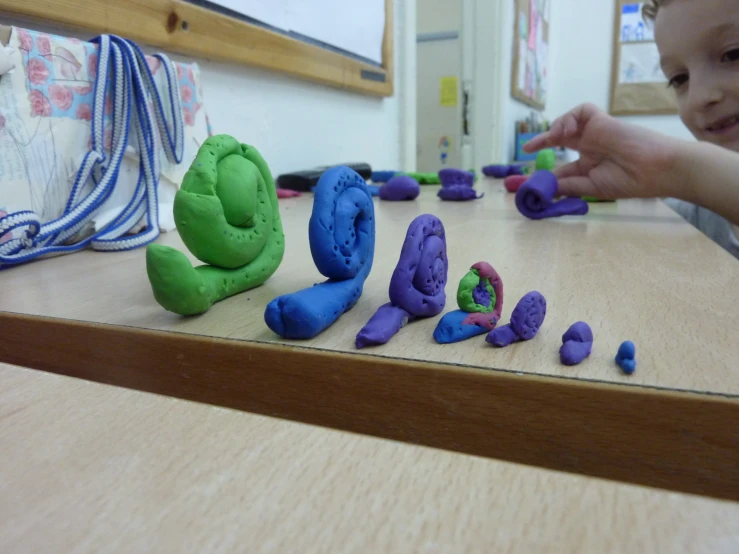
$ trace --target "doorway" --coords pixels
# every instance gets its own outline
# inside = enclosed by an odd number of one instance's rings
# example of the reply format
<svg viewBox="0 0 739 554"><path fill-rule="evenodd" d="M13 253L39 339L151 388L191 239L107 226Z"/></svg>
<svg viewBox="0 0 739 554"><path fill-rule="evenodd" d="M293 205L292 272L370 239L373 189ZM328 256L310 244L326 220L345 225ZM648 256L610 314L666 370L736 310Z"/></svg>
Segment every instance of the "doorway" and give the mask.
<svg viewBox="0 0 739 554"><path fill-rule="evenodd" d="M417 100L416 136L417 152L417 170L423 172L435 172L445 167L470 169L471 165L471 137L469 131L470 104L469 99L470 83L464 72L463 7L465 0L417 0L416 6Z"/></svg>

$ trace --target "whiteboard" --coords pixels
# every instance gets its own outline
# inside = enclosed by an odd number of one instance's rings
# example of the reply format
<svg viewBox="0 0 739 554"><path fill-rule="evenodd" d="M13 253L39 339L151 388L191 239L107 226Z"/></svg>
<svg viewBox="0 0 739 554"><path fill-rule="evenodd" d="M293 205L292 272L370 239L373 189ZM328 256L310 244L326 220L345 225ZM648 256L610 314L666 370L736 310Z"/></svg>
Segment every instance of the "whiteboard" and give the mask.
<svg viewBox="0 0 739 554"><path fill-rule="evenodd" d="M385 22L385 0L190 0L195 3L211 9L224 8L230 12L252 19L282 32L322 43L378 64L382 65L382 46Z"/></svg>

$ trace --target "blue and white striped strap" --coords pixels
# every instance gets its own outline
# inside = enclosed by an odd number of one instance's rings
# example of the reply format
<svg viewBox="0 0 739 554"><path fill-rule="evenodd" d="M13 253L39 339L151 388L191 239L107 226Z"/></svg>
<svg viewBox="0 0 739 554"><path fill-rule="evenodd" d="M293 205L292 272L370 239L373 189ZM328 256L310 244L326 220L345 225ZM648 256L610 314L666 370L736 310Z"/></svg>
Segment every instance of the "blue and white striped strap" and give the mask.
<svg viewBox="0 0 739 554"><path fill-rule="evenodd" d="M44 223L31 211L14 212L0 218L0 236L15 229L25 228L21 236L0 245L0 266L24 263L42 256L75 252L90 246L97 250L113 251L137 248L155 240L159 236L158 218L159 144L160 140L169 160L174 163L181 163L184 149L184 125L176 70L168 57L162 54L157 55L166 74L166 91L169 101L169 114L165 109L160 94L143 53L134 42L111 35L102 35L91 42L99 44L98 64L94 90L91 149L84 157L63 213L58 219ZM139 159L139 177L133 196L117 216L103 228L81 240L75 241L75 236L87 226L115 189L126 148L130 143L137 150ZM104 150L104 110L109 79L112 79L112 136L110 152ZM145 230L133 235L127 234L145 218Z"/></svg>

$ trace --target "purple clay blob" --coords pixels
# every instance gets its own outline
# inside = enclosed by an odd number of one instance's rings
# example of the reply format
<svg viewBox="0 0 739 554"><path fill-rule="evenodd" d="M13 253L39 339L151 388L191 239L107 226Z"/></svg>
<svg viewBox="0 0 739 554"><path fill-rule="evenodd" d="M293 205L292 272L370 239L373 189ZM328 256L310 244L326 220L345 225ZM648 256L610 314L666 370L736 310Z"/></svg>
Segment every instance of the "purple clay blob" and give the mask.
<svg viewBox="0 0 739 554"><path fill-rule="evenodd" d="M529 340L535 337L543 323L546 313L546 301L543 295L537 291L531 291L521 298L512 313L510 323L506 325L497 327L488 334L485 341L499 347L507 346L515 342Z"/></svg>
<svg viewBox="0 0 739 554"><path fill-rule="evenodd" d="M572 325L565 333L562 337L562 346L560 349L560 359L562 364L570 366L579 364L591 354L594 339L592 331L587 323L580 321Z"/></svg>
<svg viewBox="0 0 739 554"><path fill-rule="evenodd" d="M474 173L471 172L453 168L447 168L439 171L438 174L442 187L458 185L465 185L471 188L474 184Z"/></svg>
<svg viewBox="0 0 739 554"><path fill-rule="evenodd" d="M464 201L480 199L484 196L484 193L478 196L476 190L466 185L453 185L451 186L444 186L438 191L437 196L443 200L448 201Z"/></svg>
<svg viewBox="0 0 739 554"><path fill-rule="evenodd" d="M482 173L486 176L501 179L513 175L523 175L523 169L521 165L514 164L508 165L494 165L483 166Z"/></svg>
<svg viewBox="0 0 739 554"><path fill-rule="evenodd" d="M489 305L491 301L491 296L487 289L485 280L481 280L479 284L473 289L472 294L473 299L475 303L485 306Z"/></svg>
<svg viewBox="0 0 739 554"><path fill-rule="evenodd" d="M420 186L416 180L409 176L401 175L403 176L396 176L392 178L379 188L379 196L381 200L395 201L414 200L420 193Z"/></svg>
<svg viewBox="0 0 739 554"><path fill-rule="evenodd" d="M417 216L409 226L401 251L400 258L391 278L389 289L390 304L382 305L356 337L355 343L357 348L386 343L404 324L421 317L429 317L437 315L443 310L446 301L445 290L448 268L445 234L443 225L437 217L429 214Z"/></svg>
<svg viewBox="0 0 739 554"><path fill-rule="evenodd" d="M536 172L524 183L518 188L515 198L516 205L520 213L526 217L534 220L571 215L583 215L588 213L588 203L580 198L569 197L558 201L553 201L558 192L558 182L556 176L550 171L542 170Z"/></svg>
<svg viewBox="0 0 739 554"><path fill-rule="evenodd" d="M409 313L402 309L394 306L390 303L386 303L380 307L358 334L355 339L355 346L359 349L369 346L385 344L406 324L414 319Z"/></svg>

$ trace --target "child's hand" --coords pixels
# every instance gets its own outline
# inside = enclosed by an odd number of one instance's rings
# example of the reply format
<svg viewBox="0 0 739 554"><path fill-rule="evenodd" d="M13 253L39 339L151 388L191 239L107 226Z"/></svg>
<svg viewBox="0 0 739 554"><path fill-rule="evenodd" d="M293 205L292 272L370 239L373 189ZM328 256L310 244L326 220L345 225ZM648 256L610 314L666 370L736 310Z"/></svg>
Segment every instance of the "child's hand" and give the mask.
<svg viewBox="0 0 739 554"><path fill-rule="evenodd" d="M537 136L524 146L525 151L534 152L547 147L565 147L580 152L580 159L555 170L559 183L560 194L571 196L592 196L603 199L613 199L631 197L653 197L670 195L661 189L659 175L669 166L674 146L672 139L639 127L622 123L606 114L592 104L583 104L555 120L550 130Z"/></svg>

